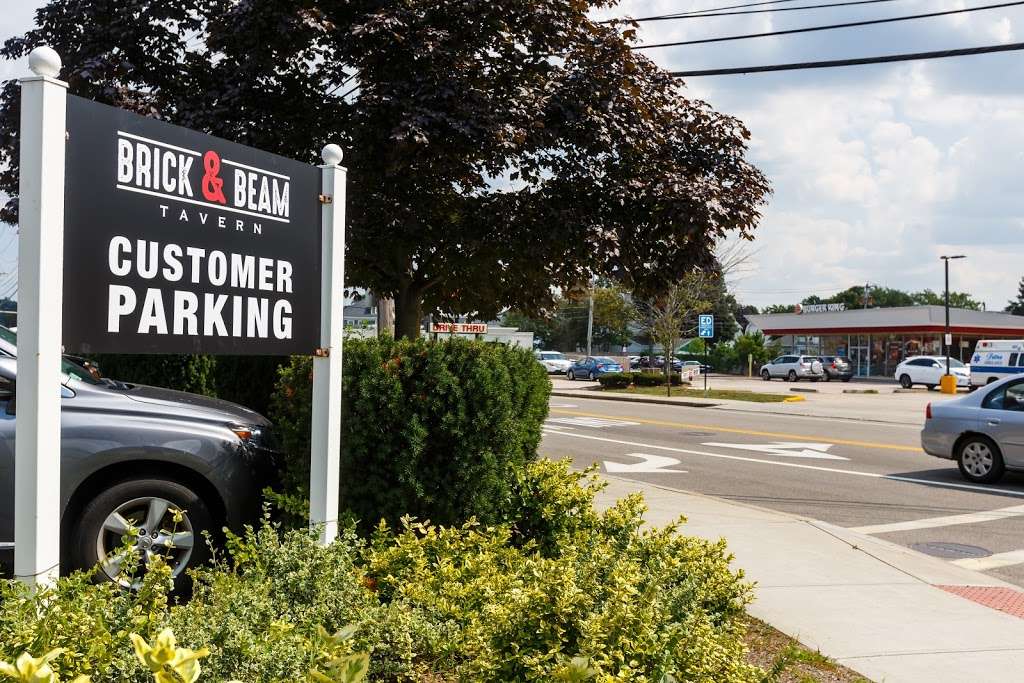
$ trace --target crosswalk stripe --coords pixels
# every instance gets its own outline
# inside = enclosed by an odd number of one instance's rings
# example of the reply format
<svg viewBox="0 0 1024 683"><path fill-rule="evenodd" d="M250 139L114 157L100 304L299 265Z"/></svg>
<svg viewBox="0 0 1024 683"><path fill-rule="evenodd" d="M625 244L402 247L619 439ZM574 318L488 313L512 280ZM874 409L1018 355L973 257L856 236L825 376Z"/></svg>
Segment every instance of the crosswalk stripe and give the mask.
<svg viewBox="0 0 1024 683"><path fill-rule="evenodd" d="M1022 564L1024 564L1024 550L1016 550L1007 552L998 553L982 558L965 558L951 561L951 563L963 568L979 571L983 571Z"/></svg>
<svg viewBox="0 0 1024 683"><path fill-rule="evenodd" d="M958 525L980 523L1024 516L1024 505L1008 507L971 513L919 519L900 522L854 527L849 530L867 534L877 534L933 528Z"/></svg>

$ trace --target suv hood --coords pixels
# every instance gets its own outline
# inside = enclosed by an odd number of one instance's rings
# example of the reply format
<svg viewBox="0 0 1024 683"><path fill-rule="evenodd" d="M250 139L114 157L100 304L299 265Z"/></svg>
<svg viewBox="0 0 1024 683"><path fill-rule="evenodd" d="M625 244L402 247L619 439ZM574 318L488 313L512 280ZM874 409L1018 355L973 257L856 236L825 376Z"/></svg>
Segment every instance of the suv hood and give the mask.
<svg viewBox="0 0 1024 683"><path fill-rule="evenodd" d="M127 389L114 391L132 400L142 403L167 408L169 412L180 412L199 413L208 419L236 423L249 426L267 426L271 423L260 414L242 406L224 400L163 388L140 385L132 385Z"/></svg>

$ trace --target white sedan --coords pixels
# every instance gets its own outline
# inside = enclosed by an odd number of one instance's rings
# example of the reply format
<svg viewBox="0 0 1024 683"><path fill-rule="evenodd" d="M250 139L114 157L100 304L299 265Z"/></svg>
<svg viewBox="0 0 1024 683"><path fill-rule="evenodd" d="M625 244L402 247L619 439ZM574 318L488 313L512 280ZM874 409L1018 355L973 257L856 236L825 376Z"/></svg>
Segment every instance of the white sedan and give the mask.
<svg viewBox="0 0 1024 683"><path fill-rule="evenodd" d="M917 356L905 360L897 366L894 376L903 388L910 388L916 384L932 389L940 384L941 378L946 373L945 356ZM950 372L956 379L957 386L966 388L970 386L970 367L951 357L950 362Z"/></svg>
<svg viewBox="0 0 1024 683"><path fill-rule="evenodd" d="M536 351L535 356L538 361L547 370L548 374L565 374L573 362L562 353L555 351Z"/></svg>

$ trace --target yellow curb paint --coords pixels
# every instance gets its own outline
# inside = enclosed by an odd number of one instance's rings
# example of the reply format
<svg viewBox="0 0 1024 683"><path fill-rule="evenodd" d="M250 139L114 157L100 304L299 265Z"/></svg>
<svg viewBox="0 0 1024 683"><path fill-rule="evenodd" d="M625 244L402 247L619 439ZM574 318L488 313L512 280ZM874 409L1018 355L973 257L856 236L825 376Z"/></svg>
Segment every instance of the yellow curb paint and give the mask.
<svg viewBox="0 0 1024 683"><path fill-rule="evenodd" d="M806 400L804 396L799 395L795 395L787 398L782 401L785 402L790 403L797 402L801 402Z"/></svg>
<svg viewBox="0 0 1024 683"><path fill-rule="evenodd" d="M686 429L712 430L720 432L779 438L797 441L820 442L826 442L838 445L846 445L917 453L924 452L920 447L853 440L837 439L831 436L811 436L724 427L706 424L685 423L657 420L638 417L624 416L563 409L550 409L549 413L579 416L617 419L658 426L674 427Z"/></svg>

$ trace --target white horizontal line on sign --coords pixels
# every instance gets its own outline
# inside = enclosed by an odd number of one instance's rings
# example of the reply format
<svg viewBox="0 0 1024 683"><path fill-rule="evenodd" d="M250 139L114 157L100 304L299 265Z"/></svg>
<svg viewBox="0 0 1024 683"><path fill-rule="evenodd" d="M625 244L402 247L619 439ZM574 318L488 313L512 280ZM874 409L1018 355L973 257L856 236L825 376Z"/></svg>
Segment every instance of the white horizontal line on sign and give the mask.
<svg viewBox="0 0 1024 683"><path fill-rule="evenodd" d="M1017 565L1024 564L1024 550L1015 550L1010 552L997 553L987 557L977 558L965 558L951 561L951 563L960 567L978 571L982 571Z"/></svg>
<svg viewBox="0 0 1024 683"><path fill-rule="evenodd" d="M118 184L117 189L139 193L162 198L174 201L183 202L206 207L222 211L227 211L263 219L286 223L290 223L290 220L226 206L162 193L150 190Z"/></svg>
<svg viewBox="0 0 1024 683"><path fill-rule="evenodd" d="M290 180L290 176L270 171L222 158L222 163L257 172L266 175L274 176L286 180Z"/></svg>
<svg viewBox="0 0 1024 683"><path fill-rule="evenodd" d="M981 523L1000 520L1024 515L1024 505L970 513L928 518L891 523L856 527L850 529L853 531L868 534L878 534L925 529L967 524Z"/></svg>
<svg viewBox="0 0 1024 683"><path fill-rule="evenodd" d="M201 153L197 151L181 147L160 141L125 132L119 130L117 135L124 137L138 140L189 154L196 156L201 156Z"/></svg>

